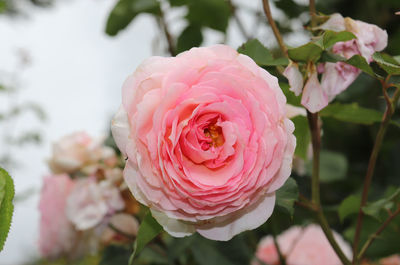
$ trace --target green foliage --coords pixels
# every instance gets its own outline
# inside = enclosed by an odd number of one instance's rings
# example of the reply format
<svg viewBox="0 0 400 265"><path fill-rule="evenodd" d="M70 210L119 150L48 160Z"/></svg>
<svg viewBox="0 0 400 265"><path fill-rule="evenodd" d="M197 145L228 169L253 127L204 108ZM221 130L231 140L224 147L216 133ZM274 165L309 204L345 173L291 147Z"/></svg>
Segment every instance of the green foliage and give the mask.
<svg viewBox="0 0 400 265"><path fill-rule="evenodd" d="M361 202L361 197L358 195L350 195L342 201L338 209L338 212L340 220L343 222L345 218L349 217L350 215L358 213L359 211L360 206Z"/></svg>
<svg viewBox="0 0 400 265"><path fill-rule="evenodd" d="M258 65L263 66L275 66L282 65L286 66L289 62L287 58L284 57L280 58L274 59L270 51L264 45L260 43L260 41L256 39L252 39L243 44L238 48L238 52L246 55L253 59Z"/></svg>
<svg viewBox="0 0 400 265"><path fill-rule="evenodd" d="M327 183L344 179L346 176L348 168L348 164L347 160L345 156L337 152L322 150L320 156L320 181L326 183Z"/></svg>
<svg viewBox="0 0 400 265"><path fill-rule="evenodd" d="M226 31L231 13L230 7L227 1L221 0L188 0L188 13L186 17L190 24L200 26L208 27L222 32Z"/></svg>
<svg viewBox="0 0 400 265"><path fill-rule="evenodd" d="M182 6L186 5L188 2L188 0L168 0L171 6L175 7Z"/></svg>
<svg viewBox="0 0 400 265"><path fill-rule="evenodd" d="M193 254L194 259L198 265L241 265L250 263L251 255L245 242L242 235L237 236L228 242L220 242L208 240L194 234L195 240L190 248Z"/></svg>
<svg viewBox="0 0 400 265"><path fill-rule="evenodd" d="M347 63L355 67L356 67L369 75L375 78L376 76L373 70L368 63L365 58L360 55L355 55L350 58L351 59L346 60L346 64Z"/></svg>
<svg viewBox="0 0 400 265"><path fill-rule="evenodd" d="M276 205L282 208L286 211L292 216L293 216L294 212L294 204L295 202L298 198L299 194L298 187L296 182L293 178L289 178L281 188L276 191Z"/></svg>
<svg viewBox="0 0 400 265"><path fill-rule="evenodd" d="M3 248L8 235L11 224L14 206L13 205L13 199L15 194L13 180L9 175L4 169L0 168L0 226L0 252Z"/></svg>
<svg viewBox="0 0 400 265"><path fill-rule="evenodd" d="M182 32L178 39L177 44L177 53L179 53L191 49L189 48L200 46L203 41L203 37L201 29L201 27L194 25L188 25Z"/></svg>
<svg viewBox="0 0 400 265"><path fill-rule="evenodd" d="M295 155L305 160L308 160L307 155L311 137L310 134L310 130L309 130L307 118L303 116L297 116L291 119L295 125L295 129L294 134L296 138L296 144Z"/></svg>
<svg viewBox="0 0 400 265"><path fill-rule="evenodd" d="M131 249L126 247L122 245L110 245L103 251L101 259L99 263L99 265L111 265L124 264L128 264L129 258L131 254Z"/></svg>
<svg viewBox="0 0 400 265"><path fill-rule="evenodd" d="M389 55L384 53L380 53L376 52L378 53L373 54L373 58L375 62L377 62L380 67L388 74L393 75L400 75L400 63L395 59Z"/></svg>
<svg viewBox="0 0 400 265"><path fill-rule="evenodd" d="M320 112L321 117L331 117L341 121L355 123L359 124L370 125L376 122L381 122L383 114L381 112L371 109L360 107L357 103L347 104L336 103L329 105Z"/></svg>
<svg viewBox="0 0 400 265"><path fill-rule="evenodd" d="M158 0L119 0L109 15L106 26L106 33L111 36L115 36L118 32L124 29L135 17L141 13L148 13L156 15L160 15L160 8Z"/></svg>
<svg viewBox="0 0 400 265"><path fill-rule="evenodd" d="M335 43L339 42L346 41L356 38L356 37L353 33L345 31L337 32L328 30L326 31L325 31L322 37L323 39L323 45L325 49L328 49L332 47Z"/></svg>
<svg viewBox="0 0 400 265"><path fill-rule="evenodd" d="M132 254L130 258L130 263L128 264L132 264L133 260L137 254L141 252L145 246L159 234L164 230L162 228L158 223L152 216L150 210L145 216L140 226L134 246L134 249Z"/></svg>
<svg viewBox="0 0 400 265"><path fill-rule="evenodd" d="M288 49L288 55L291 60L298 62L303 62L316 61L320 58L323 51L323 47L322 47L316 42L309 42L299 47Z"/></svg>
<svg viewBox="0 0 400 265"><path fill-rule="evenodd" d="M380 221L382 220L384 216L387 216L386 212L390 210L394 207L392 206L397 206L396 203L399 203L400 195L400 188L398 188L394 190L390 188L387 193L389 193L386 197L378 200L374 202L369 203L365 206L362 209L364 213Z"/></svg>

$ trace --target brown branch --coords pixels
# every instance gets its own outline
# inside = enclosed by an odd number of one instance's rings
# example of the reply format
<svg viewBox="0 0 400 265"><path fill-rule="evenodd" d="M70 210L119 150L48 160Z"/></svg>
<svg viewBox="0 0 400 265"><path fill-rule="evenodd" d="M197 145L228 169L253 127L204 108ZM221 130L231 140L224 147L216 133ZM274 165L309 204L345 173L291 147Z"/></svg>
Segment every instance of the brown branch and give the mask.
<svg viewBox="0 0 400 265"><path fill-rule="evenodd" d="M400 214L400 205L397 210L387 218L387 219L378 229L374 234L370 235L369 239L366 242L363 246L360 252L357 257L357 260L361 260L363 256L368 248L372 243L383 231L390 223L394 218Z"/></svg>
<svg viewBox="0 0 400 265"><path fill-rule="evenodd" d="M385 113L381 122L380 127L376 136L375 141L370 157L366 174L364 181L362 196L356 224L356 229L353 242L353 264L357 264L358 259L357 256L358 246L360 239L363 221L364 214L362 209L367 203L369 189L371 185L373 175L377 159L384 137L394 111L394 107L400 96L400 88L397 89L392 99L388 102ZM386 83L383 83L384 87L383 90L387 87Z"/></svg>
<svg viewBox="0 0 400 265"><path fill-rule="evenodd" d="M164 12L160 6L160 14L159 19L160 25L164 33L168 46L168 50L171 56L176 56L176 52L174 42L172 36L169 31L167 23L165 19L165 15Z"/></svg>
<svg viewBox="0 0 400 265"><path fill-rule="evenodd" d="M247 33L245 28L237 13L237 8L233 3L231 0L228 0L228 3L230 7L234 20L235 18L236 23L238 26L239 30L245 39L248 40L250 39L249 34Z"/></svg>
<svg viewBox="0 0 400 265"><path fill-rule="evenodd" d="M262 0L264 12L272 29L276 39L282 52L287 58L287 50L286 46L285 46L281 35L272 17L272 16L268 0Z"/></svg>

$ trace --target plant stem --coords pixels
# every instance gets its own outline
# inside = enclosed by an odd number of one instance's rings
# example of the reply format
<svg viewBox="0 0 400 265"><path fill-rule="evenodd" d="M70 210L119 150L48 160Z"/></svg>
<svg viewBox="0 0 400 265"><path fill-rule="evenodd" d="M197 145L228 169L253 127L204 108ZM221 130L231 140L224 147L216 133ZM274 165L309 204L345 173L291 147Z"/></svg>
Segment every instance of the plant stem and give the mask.
<svg viewBox="0 0 400 265"><path fill-rule="evenodd" d="M280 265L286 265L286 262L284 257L282 253L276 238L276 236L277 235L273 234L273 238L274 244L277 250L280 262Z"/></svg>
<svg viewBox="0 0 400 265"><path fill-rule="evenodd" d="M320 152L321 142L320 132L320 128L318 120L318 113L311 113L307 110L307 116L311 133L311 137L313 150L313 168L311 184L312 194L312 198L311 202L313 206L309 208L314 211L316 215L316 219L321 227L325 235L329 242L341 261L345 265L350 265L351 263L343 252L338 244L335 239L328 223L323 213L320 201L319 169Z"/></svg>
<svg viewBox="0 0 400 265"><path fill-rule="evenodd" d="M311 20L311 26L314 27L316 26L316 22L315 19L316 13L315 0L310 0L309 3L309 12Z"/></svg>
<svg viewBox="0 0 400 265"><path fill-rule="evenodd" d="M174 42L172 36L169 31L167 23L165 19L165 15L164 12L160 6L160 15L159 19L161 27L163 30L168 46L168 50L171 56L176 56L176 52Z"/></svg>
<svg viewBox="0 0 400 265"><path fill-rule="evenodd" d="M320 200L319 179L320 149L321 145L320 130L318 123L318 113L313 113L307 112L307 115L312 138L311 139L313 150L313 156L312 179L311 187L312 193L312 202L316 205L320 205Z"/></svg>
<svg viewBox="0 0 400 265"><path fill-rule="evenodd" d="M400 88L397 88L391 101L387 105L380 127L376 136L374 145L371 153L367 170L364 182L362 196L357 220L356 229L353 242L353 264L357 264L358 260L357 256L358 246L360 239L363 220L364 214L362 209L367 203L369 189L371 184L374 171L378 155L385 135L387 129L390 123L391 118L394 112L394 107L400 96ZM387 87L386 83L383 83L383 88L385 94Z"/></svg>
<svg viewBox="0 0 400 265"><path fill-rule="evenodd" d="M281 35L272 17L272 16L268 0L262 0L264 12L272 29L276 39L282 52L287 58L287 50L286 46L285 46Z"/></svg>
<svg viewBox="0 0 400 265"><path fill-rule="evenodd" d="M371 235L363 246L360 252L357 257L357 260L360 260L363 256L368 248L371 244L382 232L396 216L400 214L400 205L397 210L392 214L389 217L378 229L375 233Z"/></svg>

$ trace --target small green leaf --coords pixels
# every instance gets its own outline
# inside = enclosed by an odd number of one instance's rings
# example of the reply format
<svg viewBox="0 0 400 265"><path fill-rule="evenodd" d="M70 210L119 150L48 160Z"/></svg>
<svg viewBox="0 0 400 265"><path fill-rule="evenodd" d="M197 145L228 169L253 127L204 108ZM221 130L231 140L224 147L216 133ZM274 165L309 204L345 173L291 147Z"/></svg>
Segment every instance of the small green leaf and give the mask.
<svg viewBox="0 0 400 265"><path fill-rule="evenodd" d="M298 198L299 194L298 187L296 182L293 178L289 178L281 188L276 191L276 204L281 207L285 209L291 216L293 216L294 210L294 204L295 202Z"/></svg>
<svg viewBox="0 0 400 265"><path fill-rule="evenodd" d="M4 169L0 168L0 192L2 197L0 207L0 253L2 250L10 229L12 218L14 208L13 203L13 199L15 194L13 180L9 175Z"/></svg>
<svg viewBox="0 0 400 265"><path fill-rule="evenodd" d="M195 25L208 27L222 32L226 31L231 13L231 9L227 1L223 0L189 0L188 9L188 13L186 17L190 23Z"/></svg>
<svg viewBox="0 0 400 265"><path fill-rule="evenodd" d="M396 201L400 195L400 188L396 189L391 195L386 198L380 199L374 202L368 204L362 208L362 209L365 214L377 219L377 220L381 221L382 219L381 214L383 209L384 210L388 210L393 207L394 203L394 201Z"/></svg>
<svg viewBox="0 0 400 265"><path fill-rule="evenodd" d="M381 112L371 109L360 107L357 103L347 104L336 103L329 105L320 112L321 117L330 117L346 122L350 122L360 124L370 125L376 122L381 122L383 114Z"/></svg>
<svg viewBox="0 0 400 265"><path fill-rule="evenodd" d="M327 183L344 179L346 176L348 168L348 163L346 157L341 154L336 152L329 151L323 150L320 155L320 181Z"/></svg>
<svg viewBox="0 0 400 265"><path fill-rule="evenodd" d="M115 36L119 31L123 29L130 24L130 23L138 14L143 13L148 13L156 15L160 15L160 6L158 0L119 0L109 15L106 26L106 33L111 36Z"/></svg>
<svg viewBox="0 0 400 265"><path fill-rule="evenodd" d="M179 37L177 43L177 52L179 53L188 50L193 47L197 47L201 45L203 38L202 32L200 27L195 25L189 25L189 26L185 28Z"/></svg>
<svg viewBox="0 0 400 265"><path fill-rule="evenodd" d="M310 136L310 130L309 130L307 118L303 116L297 116L291 119L295 125L295 129L294 134L296 138L296 144L295 155L303 159L304 160L308 160L307 155L311 137Z"/></svg>
<svg viewBox="0 0 400 265"><path fill-rule="evenodd" d="M321 56L320 61L321 62L329 62L333 63L346 61L346 58L343 57L339 55L328 51L324 51Z"/></svg>
<svg viewBox="0 0 400 265"><path fill-rule="evenodd" d="M397 60L386 54L377 52L373 54L373 58L375 62L377 62L379 66L389 74L392 75L400 75L400 65L397 61Z"/></svg>
<svg viewBox="0 0 400 265"><path fill-rule="evenodd" d="M352 33L347 31L345 31L337 32L329 30L328 30L324 32L323 37L323 44L325 49L328 49L332 47L335 43L340 42L348 41L353 39L357 37Z"/></svg>
<svg viewBox="0 0 400 265"><path fill-rule="evenodd" d="M350 215L353 214L358 213L361 201L361 199L359 195L350 195L342 201L338 209L339 219L340 217L341 222Z"/></svg>
<svg viewBox="0 0 400 265"><path fill-rule="evenodd" d="M359 69L373 77L376 78L376 75L373 70L369 65L365 58L360 55L355 55L350 58L351 59L346 60L346 63L358 68Z"/></svg>
<svg viewBox="0 0 400 265"><path fill-rule="evenodd" d="M308 43L303 45L299 47L288 49L288 57L294 61L300 62L317 61L320 57L323 51L323 49L321 46L314 42L310 42Z"/></svg>
<svg viewBox="0 0 400 265"><path fill-rule="evenodd" d="M132 263L136 255L141 252L146 245L159 234L163 231L162 226L158 224L158 223L152 216L150 210L145 216L139 228L136 240L134 245L134 249L132 255L131 255L129 264L133 264Z"/></svg>
<svg viewBox="0 0 400 265"><path fill-rule="evenodd" d="M252 39L243 44L238 48L238 52L246 55L253 59L258 65L266 65L273 60L272 54L271 53L268 48L267 48L256 39Z"/></svg>

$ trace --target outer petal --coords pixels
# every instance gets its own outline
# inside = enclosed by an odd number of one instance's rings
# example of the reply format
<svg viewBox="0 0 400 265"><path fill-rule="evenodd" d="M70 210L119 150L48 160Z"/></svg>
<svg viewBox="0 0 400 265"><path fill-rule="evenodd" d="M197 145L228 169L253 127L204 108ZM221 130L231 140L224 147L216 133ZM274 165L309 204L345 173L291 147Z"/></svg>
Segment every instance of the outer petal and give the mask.
<svg viewBox="0 0 400 265"><path fill-rule="evenodd" d="M284 70L283 75L288 79L290 87L290 90L295 93L296 96L299 96L301 94L303 87L303 77L301 73L298 68L297 64L292 63Z"/></svg>
<svg viewBox="0 0 400 265"><path fill-rule="evenodd" d="M342 31L346 30L345 26L345 22L343 17L341 14L337 13L333 14L332 14L328 20L329 21L327 21L318 27L318 29L328 30L337 31Z"/></svg>
<svg viewBox="0 0 400 265"><path fill-rule="evenodd" d="M318 79L317 72L313 72L315 73L312 73L304 88L302 99L301 101L302 105L306 107L310 112L314 113L319 111L328 105L329 100L326 94L323 90L320 84Z"/></svg>
<svg viewBox="0 0 400 265"><path fill-rule="evenodd" d="M306 110L304 108L291 105L292 104L286 104L286 117L290 119L297 116L306 116Z"/></svg>
<svg viewBox="0 0 400 265"><path fill-rule="evenodd" d="M168 217L168 216L161 212L153 209L151 209L152 216L156 219L161 226L163 226L163 229L171 235L175 237L183 237L188 236L192 234L196 231L195 227L192 223L186 222Z"/></svg>
<svg viewBox="0 0 400 265"><path fill-rule="evenodd" d="M198 233L205 237L209 239L223 241L228 241L234 236L244 231L254 229L258 227L268 220L272 213L274 208L275 202L275 193L270 193L261 198L259 202L249 207L245 207L241 210L235 213L234 212L234 217L228 219L224 222L209 225L199 226L196 229Z"/></svg>
<svg viewBox="0 0 400 265"><path fill-rule="evenodd" d="M111 128L113 137L118 147L122 153L126 156L126 148L128 144L129 139L130 127L127 113L122 105L121 105L117 113L113 119L112 122Z"/></svg>

